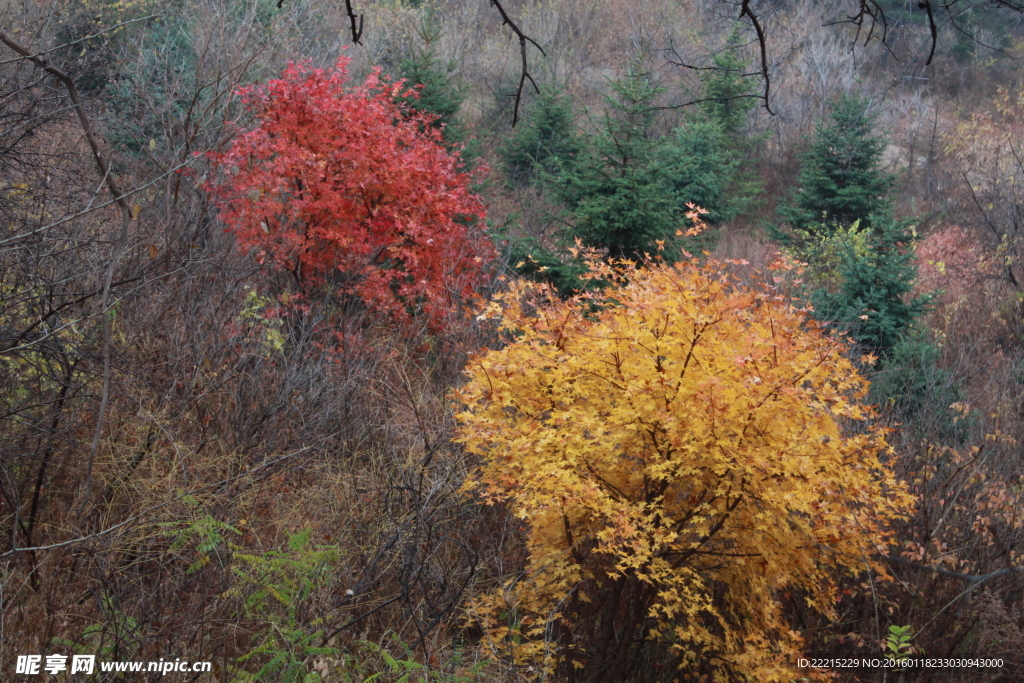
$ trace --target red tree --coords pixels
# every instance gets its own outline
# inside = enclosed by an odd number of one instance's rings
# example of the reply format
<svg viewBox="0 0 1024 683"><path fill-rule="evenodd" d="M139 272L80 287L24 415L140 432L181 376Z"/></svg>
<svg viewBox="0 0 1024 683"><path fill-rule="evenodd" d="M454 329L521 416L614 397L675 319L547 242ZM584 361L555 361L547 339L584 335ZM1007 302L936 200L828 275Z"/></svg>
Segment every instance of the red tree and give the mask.
<svg viewBox="0 0 1024 683"><path fill-rule="evenodd" d="M302 289L328 284L344 297L355 297L371 309L401 320L420 314L435 328L481 285L493 249L481 230L485 213L481 200L470 190L471 177L459 169L459 158L443 149L439 131L428 126L432 119L396 103L396 98L412 92L401 82L389 81L376 69L361 86L348 87L348 58L342 57L332 70L311 69L307 64L289 64L281 78L240 91L243 101L257 115L258 126L236 137L227 152L213 157L216 173L208 188L220 207L220 216L243 247L256 248L259 258L291 272Z"/></svg>

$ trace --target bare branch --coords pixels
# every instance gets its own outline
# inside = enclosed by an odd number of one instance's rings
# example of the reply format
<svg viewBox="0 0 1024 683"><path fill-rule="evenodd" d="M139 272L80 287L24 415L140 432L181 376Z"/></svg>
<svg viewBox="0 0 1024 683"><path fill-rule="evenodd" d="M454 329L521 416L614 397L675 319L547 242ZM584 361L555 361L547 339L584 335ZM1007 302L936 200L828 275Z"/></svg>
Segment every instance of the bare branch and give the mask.
<svg viewBox="0 0 1024 683"><path fill-rule="evenodd" d="M51 65L41 56L47 52L35 53L21 45L4 33L0 32L0 41L42 70L57 78L66 88L71 98L87 141L92 151L101 176L103 177L111 194L125 215L131 215L127 203L123 199L122 194L113 175L110 171L109 166L100 149L90 122L82 104L77 88L71 78L63 71Z"/></svg>
<svg viewBox="0 0 1024 683"><path fill-rule="evenodd" d="M726 102L734 100L747 99L753 99L764 100L764 94L743 94L726 97L715 97L701 98L688 101L681 104L674 105L654 106L641 111L645 112L680 109L706 102Z"/></svg>
<svg viewBox="0 0 1024 683"><path fill-rule="evenodd" d="M103 368L103 384L99 409L86 469L85 492L79 509L80 515L91 496L93 467L105 419L109 399L111 366L110 361L110 319L107 313L115 267L128 236L131 211L100 148L74 82L64 71L50 64L42 57L18 43L4 33L0 33L0 41L44 71L58 79L65 87L73 103L86 139L92 151L97 167L121 213L121 226L116 240L112 248L105 275L103 289L100 301Z"/></svg>
<svg viewBox="0 0 1024 683"><path fill-rule="evenodd" d="M312 450L314 446L306 446L295 451L261 463L248 470L216 482L199 487L179 494L167 500L147 508L121 522L94 533L53 544L31 547L14 547L10 550L0 554L0 559L19 553L51 550L81 543L96 538L104 536L124 527L158 509L180 500L193 496L199 492L218 488L232 482L252 475L264 469L301 454Z"/></svg>
<svg viewBox="0 0 1024 683"><path fill-rule="evenodd" d="M491 4L496 7L502 18L503 24L508 26L515 33L519 40L521 57L521 71L515 99L512 125L514 128L518 121L520 105L526 80L528 79L537 93L541 92L528 70L527 51L527 43L534 45L542 54L546 56L545 52L539 44L527 35L514 23L498 0L491 0Z"/></svg>
<svg viewBox="0 0 1024 683"><path fill-rule="evenodd" d="M763 100L765 109L770 114L774 114L770 107L769 99L771 83L768 65L766 36L757 15L753 11L750 6L750 0L742 0L741 12L739 18L748 17L755 31L760 51L760 55L761 75L764 83Z"/></svg>
<svg viewBox="0 0 1024 683"><path fill-rule="evenodd" d="M957 572L933 565L928 565L915 562L896 556L885 556L884 559L915 568L936 573L940 575L965 581L973 588L985 582L1017 572L1024 572L1024 567L1008 567L984 574L969 574Z"/></svg>
<svg viewBox="0 0 1024 683"><path fill-rule="evenodd" d="M932 9L930 0L919 0L918 7L925 10L927 14L931 39L931 45L929 55L926 61L926 65L930 65L934 56L937 45L937 27Z"/></svg>
<svg viewBox="0 0 1024 683"><path fill-rule="evenodd" d="M358 45L362 45L361 38L363 31L363 27L364 15L356 15L352 6L351 0L346 0L346 12L350 22L350 28L352 36L352 43Z"/></svg>
<svg viewBox="0 0 1024 683"><path fill-rule="evenodd" d="M32 55L22 55L15 58L4 60L0 60L0 65L3 65L37 57L42 57L53 52L73 46L93 39L122 27L132 24L150 20L166 13L167 9L159 12L139 18L120 22L89 35L77 39L51 48Z"/></svg>
<svg viewBox="0 0 1024 683"><path fill-rule="evenodd" d="M844 19L824 24L829 26L841 23L848 23L856 26L855 43L859 41L867 23L867 34L864 39L865 46L874 36L876 28L880 27L882 33L880 43L892 52L888 43L889 33L889 20L878 0L859 0L856 13L848 16ZM932 64L938 46L938 22L935 14L936 8L944 10L951 26L971 40L984 47L1005 54L999 47L983 43L974 35L968 32L957 20L954 9L961 0L953 0L936 5L930 0L916 0L916 9L925 11L929 30L930 45L926 65ZM1020 14L1024 14L1024 3L1007 0L992 0L991 2L983 3L974 1L966 3L967 9L983 6L989 9L1005 9Z"/></svg>
<svg viewBox="0 0 1024 683"><path fill-rule="evenodd" d="M866 46L874 35L876 26L881 26L882 32L881 43L887 46L888 30L888 21L882 8L876 0L860 0L857 14L850 15L844 20L828 23L824 26L830 26L839 23L851 23L857 28L854 38L854 43L858 42L863 31L865 21L869 21L868 31L863 44Z"/></svg>

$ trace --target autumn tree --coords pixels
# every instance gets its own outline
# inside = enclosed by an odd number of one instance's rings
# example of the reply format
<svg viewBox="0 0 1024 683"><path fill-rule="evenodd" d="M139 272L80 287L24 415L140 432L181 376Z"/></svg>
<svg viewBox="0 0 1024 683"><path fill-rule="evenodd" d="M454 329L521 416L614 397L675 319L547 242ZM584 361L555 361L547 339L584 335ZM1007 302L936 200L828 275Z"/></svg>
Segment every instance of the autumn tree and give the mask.
<svg viewBox="0 0 1024 683"><path fill-rule="evenodd" d="M302 294L325 284L347 304L355 303L399 321L422 315L433 327L438 325L482 284L492 247L481 232L485 212L481 201L470 189L471 176L459 169L458 155L447 151L430 114L415 112L395 101L412 93L400 82L391 82L374 71L361 86L349 87L346 56L331 70L317 70L302 64L289 64L280 79L242 90L241 95L258 120L256 127L237 136L227 151L213 158L217 174L208 187L220 208L220 215L242 247L253 249L258 258L290 273Z"/></svg>
<svg viewBox="0 0 1024 683"><path fill-rule="evenodd" d="M542 303L530 297L537 285L522 285L494 306L512 343L480 355L469 365L469 383L461 390L460 441L483 463L470 483L486 504L506 504L527 528L528 561L520 576L476 602L473 610L492 645L526 670L572 681L650 680L637 667L646 665L684 670L695 680L788 681L811 674L794 670L802 640L783 619L783 591L828 617L833 616L837 577L871 568L885 575L875 551L889 539L888 524L906 511L912 501L885 462L890 448L862 402L868 385L845 355L848 347L773 289L751 290L731 283L721 264L688 262L630 270L628 278L596 263L594 274L615 283L598 294Z"/></svg>

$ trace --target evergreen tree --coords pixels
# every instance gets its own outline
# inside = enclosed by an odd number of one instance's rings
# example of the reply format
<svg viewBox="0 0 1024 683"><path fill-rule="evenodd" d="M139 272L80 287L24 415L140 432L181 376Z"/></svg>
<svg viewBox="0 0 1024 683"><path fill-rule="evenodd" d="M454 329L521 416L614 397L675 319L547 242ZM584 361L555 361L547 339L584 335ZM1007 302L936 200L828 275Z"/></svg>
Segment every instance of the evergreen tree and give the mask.
<svg viewBox="0 0 1024 683"><path fill-rule="evenodd" d="M558 89L546 86L541 92L534 106L530 108L521 123L513 130L510 138L499 149L499 153L508 174L513 181L519 184L533 183L540 173L552 174L560 170L563 165L573 163L581 148L580 140L575 131L571 101Z"/></svg>
<svg viewBox="0 0 1024 683"><path fill-rule="evenodd" d="M871 401L882 406L889 417L907 424L909 429L926 429L930 438L957 444L965 435L966 423L958 424L949 406L962 398L955 380L938 366L940 348L927 337L916 320L927 309L931 296L912 296L916 274L912 244L915 236L906 222L883 215L877 216L873 227L860 229L857 223L847 229L840 228L828 235L817 235L819 246L826 245L819 253L838 257L832 287L824 286L822 281L809 288L815 316L845 332L857 343L858 353L869 352L879 359L872 377ZM810 265L811 276L828 268L819 263ZM918 416L925 417L925 425L917 421Z"/></svg>
<svg viewBox="0 0 1024 683"><path fill-rule="evenodd" d="M916 319L927 307L927 297L910 297L917 276L912 245L913 237L907 222L887 217L879 217L873 226L860 232L864 243L856 245L854 239L843 239L838 250L840 285L833 291L822 287L811 292L811 300L815 307L815 317L834 323L848 331L864 350L885 357L911 329ZM858 234L856 229L849 234Z"/></svg>
<svg viewBox="0 0 1024 683"><path fill-rule="evenodd" d="M795 232L785 240L796 257L809 264L809 296L816 309L815 316L848 331L864 350L885 357L910 331L916 319L927 308L927 298L910 297L917 274L911 245L915 238L908 221L896 219L887 193L894 179L879 167L887 142L874 134L865 99L843 95L835 104L829 125L819 125L814 143L806 155L799 175L799 188L780 212Z"/></svg>
<svg viewBox="0 0 1024 683"><path fill-rule="evenodd" d="M958 446L964 443L969 433L973 419L960 414L950 406L964 401L964 394L955 376L939 366L941 347L932 340L927 330L920 325L916 325L901 336L897 344L888 351L881 371L872 375L868 402L882 406L887 416L901 424L901 432L934 442Z"/></svg>
<svg viewBox="0 0 1024 683"><path fill-rule="evenodd" d="M743 208L752 196L736 186L741 160L735 149L730 149L729 139L719 121L698 119L686 122L675 131L674 140L663 148L663 153L672 157L667 164L671 171L673 193L683 205L690 202L709 211L703 218L711 225L717 225L733 219Z"/></svg>
<svg viewBox="0 0 1024 683"><path fill-rule="evenodd" d="M703 98L700 109L706 119L718 125L721 137L718 143L727 155L727 166L722 166L718 175L723 182L720 194L714 201L722 206L708 218L712 223L730 220L745 209L761 191L761 179L749 162L753 160L763 136L751 137L746 130L747 117L756 104L756 97L752 91L750 78L745 75L749 65L742 53L742 37L738 27L734 27L729 36L724 50L713 58L714 69L702 72Z"/></svg>
<svg viewBox="0 0 1024 683"><path fill-rule="evenodd" d="M605 98L607 107L595 133L585 136L583 149L576 164L569 168L563 168L552 183L556 197L565 203L568 209L569 237L579 237L586 245L607 249L609 257L640 259L646 253L655 254L658 240L669 240L685 222L683 206L673 191L673 158L665 148L669 141L654 135L654 102L664 90L642 70L640 61L633 61L625 76L610 82L612 93Z"/></svg>
<svg viewBox="0 0 1024 683"><path fill-rule="evenodd" d="M623 77L611 82L611 94L607 96L604 116L594 124L597 131L582 138L582 149L574 164L561 166L556 174L544 175L556 197L566 205L567 238L580 238L586 245L607 250L610 258L640 259L645 254L656 254L660 242L666 246L662 255L671 260L683 245L676 237L679 230L689 226L687 202L693 202L709 210L712 221L729 217L721 198L736 165L724 151L722 131L716 122L692 122L667 136L656 134L656 100L664 91L635 60Z"/></svg>
<svg viewBox="0 0 1024 683"><path fill-rule="evenodd" d="M534 240L508 239L509 262L521 275L550 283L563 295L571 294L583 287L579 277L586 269L566 251L576 238L591 247L606 250L608 257L638 260L657 253L669 261L677 259L684 248L690 251L710 246L707 237L679 239L680 230L690 227L689 202L709 210L706 218L711 224L733 218L739 204L725 198L739 165L739 158L729 151L721 123L697 116L668 135L658 134L656 101L664 91L642 68L642 60L634 60L624 76L611 82L604 115L593 121L594 132L577 136L572 132L572 110L565 98L554 91L543 92L536 108L526 119L522 128L501 151L512 178L528 178L535 173L538 182L565 206L560 249L546 250Z"/></svg>
<svg viewBox="0 0 1024 683"><path fill-rule="evenodd" d="M820 230L824 226L849 225L859 220L865 228L871 225L875 215L885 214L891 205L886 197L894 178L881 170L881 160L887 141L873 134L873 120L867 113L868 102L860 97L844 95L836 102L828 125L819 125L814 142L804 158L798 180L798 188L779 210L782 219L796 230Z"/></svg>
<svg viewBox="0 0 1024 683"><path fill-rule="evenodd" d="M536 100L504 143L499 146L498 154L512 183L522 186L538 183L542 179L548 179L571 168L582 148L581 136L575 131L573 104L562 90L552 86L544 86ZM570 255L564 243L553 249L546 249L536 238L506 233L504 254L509 266L521 276L551 285L562 297L571 296L583 288L585 283L578 277L587 271L585 265Z"/></svg>
<svg viewBox="0 0 1024 683"><path fill-rule="evenodd" d="M455 60L443 61L438 54L438 46L441 36L441 29L432 11L426 11L416 32L424 43L412 55L402 59L398 65L398 76L406 80L409 85L418 86L418 95L400 99L404 103L414 110L437 116L432 126L441 129L446 145L450 148L467 142L467 133L457 115L466 97L466 87L457 78L458 65Z"/></svg>
<svg viewBox="0 0 1024 683"><path fill-rule="evenodd" d="M581 260L573 257L568 252L547 250L534 238L527 236L510 238L504 251L504 257L511 268L521 276L527 279L548 284L563 298L568 298L587 288L588 284L581 276L587 272L587 267Z"/></svg>
<svg viewBox="0 0 1024 683"><path fill-rule="evenodd" d="M742 39L739 29L735 26L728 39L724 51L713 58L714 69L702 73L703 96L704 100L700 105L701 109L709 119L719 123L723 134L737 146L741 146L746 139L743 131L748 114L755 105L756 100L752 95L749 78L744 77L748 64L741 54Z"/></svg>

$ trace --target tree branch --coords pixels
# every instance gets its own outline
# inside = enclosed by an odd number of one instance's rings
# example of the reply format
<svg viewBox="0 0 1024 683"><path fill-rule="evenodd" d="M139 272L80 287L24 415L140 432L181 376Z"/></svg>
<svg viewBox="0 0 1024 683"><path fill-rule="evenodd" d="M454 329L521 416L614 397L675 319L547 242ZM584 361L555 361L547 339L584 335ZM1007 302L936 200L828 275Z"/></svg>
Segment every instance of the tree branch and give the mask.
<svg viewBox="0 0 1024 683"><path fill-rule="evenodd" d="M519 40L521 57L521 72L516 94L512 124L514 128L518 121L520 105L526 80L529 79L535 90L539 94L539 88L528 70L527 51L527 43L534 45L542 54L546 56L545 52L539 44L527 35L514 23L498 0L491 0L491 4L496 7L502 18L503 24L508 26L515 33Z"/></svg>
<svg viewBox="0 0 1024 683"><path fill-rule="evenodd" d="M919 0L918 7L925 10L927 14L931 39L931 43L929 55L926 61L926 65L931 65L937 46L937 27L930 0Z"/></svg>
<svg viewBox="0 0 1024 683"><path fill-rule="evenodd" d="M81 514L91 495L94 463L109 401L110 379L110 348L111 326L107 312L115 267L127 238L131 211L111 169L101 150L75 84L68 74L51 64L39 54L32 51L21 45L4 33L0 32L0 41L44 71L60 81L65 87L71 99L100 174L121 213L121 226L116 240L112 248L104 279L103 290L98 306L101 318L102 353L103 361L103 384L96 425L91 444L85 479L85 493L79 508Z"/></svg>
<svg viewBox="0 0 1024 683"><path fill-rule="evenodd" d="M68 48L95 38L128 25L149 20L165 14L167 10L162 11L135 19L127 20L107 27L99 31L54 47L32 55L21 55L12 59L0 60L0 65L4 65L37 57L41 57L56 51Z"/></svg>
<svg viewBox="0 0 1024 683"><path fill-rule="evenodd" d="M907 566L928 571L967 582L971 589L987 581L1018 572L1024 572L1024 567L1018 566L1008 567L984 574L967 574L954 571L935 566L923 564L895 556L883 556L883 559Z"/></svg>
<svg viewBox="0 0 1024 683"><path fill-rule="evenodd" d="M771 83L769 74L767 54L766 37L758 17L752 10L750 6L750 0L742 0L741 12L738 18L748 17L752 26L756 33L760 54L761 74L764 84L763 98L765 110L770 114L774 114L770 108L769 99Z"/></svg>
<svg viewBox="0 0 1024 683"><path fill-rule="evenodd" d="M231 476L214 483L204 485L178 494L169 499L146 508L125 520L97 532L56 543L31 547L13 547L9 550L0 554L1 559L20 553L46 551L69 546L107 535L132 523L159 509L178 501L194 496L199 492L218 489L226 484L255 474L274 465L302 454L314 449L314 446L305 446L294 451L254 466L250 469Z"/></svg>
<svg viewBox="0 0 1024 683"><path fill-rule="evenodd" d="M346 13L350 21L350 28L352 36L352 43L358 45L362 45L361 40L363 29L364 15L355 15L352 5L351 0L346 0Z"/></svg>

